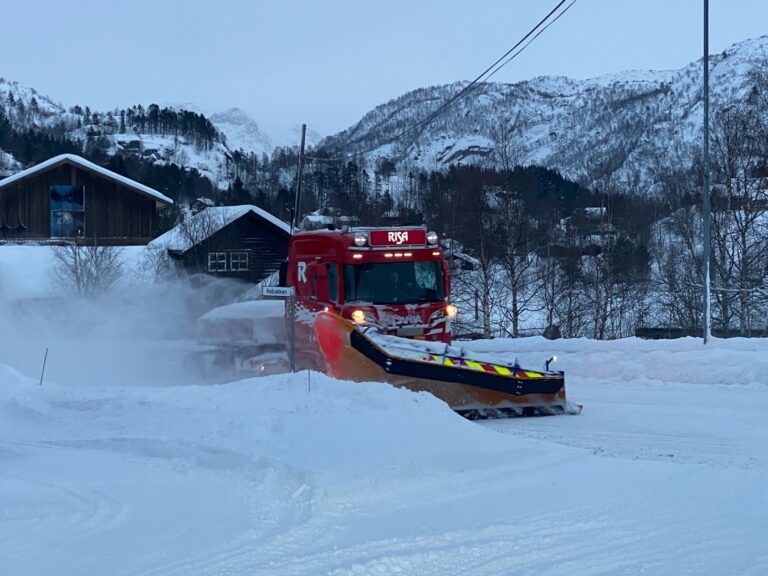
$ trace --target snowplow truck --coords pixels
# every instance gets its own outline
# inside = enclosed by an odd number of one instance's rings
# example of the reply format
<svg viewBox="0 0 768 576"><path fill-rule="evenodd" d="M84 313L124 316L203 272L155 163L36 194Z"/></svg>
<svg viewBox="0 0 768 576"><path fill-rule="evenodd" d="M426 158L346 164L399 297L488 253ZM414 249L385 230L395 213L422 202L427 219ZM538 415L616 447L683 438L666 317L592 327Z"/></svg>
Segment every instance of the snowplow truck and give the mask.
<svg viewBox="0 0 768 576"><path fill-rule="evenodd" d="M485 417L561 413L568 412L563 371L548 370L534 370L493 358L466 354L462 347L452 346L452 323L458 311L451 301L449 267L436 234L421 227L356 228L295 233L291 238L287 260L281 271L281 284L295 288L295 350L297 368L322 371L338 378L359 381L381 381L416 391L426 391L445 401L454 410L468 417ZM287 313L287 324L294 321Z"/></svg>

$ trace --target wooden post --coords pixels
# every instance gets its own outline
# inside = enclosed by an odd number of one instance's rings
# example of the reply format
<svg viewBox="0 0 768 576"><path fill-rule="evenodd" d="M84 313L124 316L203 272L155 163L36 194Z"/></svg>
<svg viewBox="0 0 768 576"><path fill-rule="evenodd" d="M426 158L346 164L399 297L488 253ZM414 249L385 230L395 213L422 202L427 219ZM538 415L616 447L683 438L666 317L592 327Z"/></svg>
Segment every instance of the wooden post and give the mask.
<svg viewBox="0 0 768 576"><path fill-rule="evenodd" d="M296 295L295 288L287 302L289 309L288 313L290 318L290 356L291 372L295 374L296 368L296 338L295 334L296 328Z"/></svg>

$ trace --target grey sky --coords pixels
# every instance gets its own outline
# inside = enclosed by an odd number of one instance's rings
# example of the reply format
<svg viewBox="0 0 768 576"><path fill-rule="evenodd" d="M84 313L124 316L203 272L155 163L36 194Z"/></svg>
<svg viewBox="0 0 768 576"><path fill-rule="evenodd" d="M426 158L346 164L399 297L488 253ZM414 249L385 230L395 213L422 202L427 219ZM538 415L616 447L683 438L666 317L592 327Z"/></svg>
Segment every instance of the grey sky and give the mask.
<svg viewBox="0 0 768 576"><path fill-rule="evenodd" d="M350 0L218 1L134 0L128 3L109 0L9 0L0 11L4 23L0 40L0 76L17 80L69 106L77 103L99 109L143 103L193 102L215 112L235 105L244 109L269 131L303 122L324 135L345 128L375 106L414 88L472 78L502 54L557 3L553 0L392 0L377 3ZM510 82L551 74L583 78L629 69L667 69L680 67L701 56L702 0L578 0L571 10L541 36L524 53L493 78ZM716 53L735 42L768 33L768 2L764 0L710 0L710 51Z"/></svg>

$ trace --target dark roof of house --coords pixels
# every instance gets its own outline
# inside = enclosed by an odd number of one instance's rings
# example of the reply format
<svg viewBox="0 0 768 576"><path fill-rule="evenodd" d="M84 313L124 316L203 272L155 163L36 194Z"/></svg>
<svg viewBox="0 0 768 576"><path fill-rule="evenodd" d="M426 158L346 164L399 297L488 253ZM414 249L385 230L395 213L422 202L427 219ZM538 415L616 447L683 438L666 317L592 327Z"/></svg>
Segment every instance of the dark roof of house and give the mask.
<svg viewBox="0 0 768 576"><path fill-rule="evenodd" d="M149 243L149 248L164 249L177 252L184 252L238 219L250 213L265 221L272 227L287 237L291 236L291 230L289 225L265 210L253 205L240 205L236 206L228 206L210 207L190 217Z"/></svg>

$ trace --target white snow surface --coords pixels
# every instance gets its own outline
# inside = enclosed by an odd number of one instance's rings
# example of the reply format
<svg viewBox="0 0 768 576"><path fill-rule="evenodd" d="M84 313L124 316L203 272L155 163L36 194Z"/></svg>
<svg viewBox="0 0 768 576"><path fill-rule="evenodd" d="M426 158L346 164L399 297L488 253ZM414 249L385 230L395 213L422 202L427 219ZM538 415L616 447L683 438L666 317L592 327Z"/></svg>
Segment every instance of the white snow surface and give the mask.
<svg viewBox="0 0 768 576"><path fill-rule="evenodd" d="M118 575L513 574L763 574L767 572L768 482L768 341L755 339L717 340L705 348L697 339L655 342L632 339L608 342L531 339L465 342L465 348L531 363L556 351L567 374L569 397L587 405L582 415L492 421L479 424L462 419L433 397L376 383L349 383L316 374L281 375L214 386L125 380L118 364L99 379L88 374L88 357L63 359L51 349L49 373L41 387L28 364L21 373L15 354L0 347L0 561L7 576L110 574ZM78 362L82 373L57 371L56 363Z"/></svg>
<svg viewBox="0 0 768 576"><path fill-rule="evenodd" d="M714 340L709 346L694 338L670 341L503 339L456 343L470 354L489 355L537 370L553 352L559 359L553 367L564 370L569 400L586 405L582 415L471 422L459 417L434 397L377 383L353 383L305 372L214 385L188 369L184 357L200 348L192 339L195 319L215 306L208 296L183 285L133 281L98 299L77 298L52 284L47 276L50 247L0 246L0 572L3 576L164 575L538 575L735 574L759 576L768 572L768 339ZM275 315L273 302L245 306L249 314ZM126 266L139 267L142 251L126 251ZM40 380L46 347L48 351L42 386Z"/></svg>
<svg viewBox="0 0 768 576"><path fill-rule="evenodd" d="M224 320L250 318L263 319L263 318L280 319L284 318L284 301L276 299L274 300L253 300L226 305L216 308L200 317L201 320Z"/></svg>
<svg viewBox="0 0 768 576"><path fill-rule="evenodd" d="M228 147L233 150L243 150L250 152L269 155L275 147L269 137L260 127L256 121L240 108L233 107L221 112L210 114L209 118L216 128L225 134Z"/></svg>

